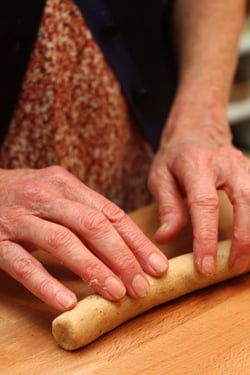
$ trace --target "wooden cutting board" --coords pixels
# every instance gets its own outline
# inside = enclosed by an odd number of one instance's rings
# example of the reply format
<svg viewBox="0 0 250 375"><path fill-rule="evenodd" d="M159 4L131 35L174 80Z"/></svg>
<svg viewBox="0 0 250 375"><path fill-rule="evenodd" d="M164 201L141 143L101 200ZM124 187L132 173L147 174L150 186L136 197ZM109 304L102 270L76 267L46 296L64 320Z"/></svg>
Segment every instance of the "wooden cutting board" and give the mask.
<svg viewBox="0 0 250 375"><path fill-rule="evenodd" d="M112 331L81 350L73 352L66 352L57 346L51 334L51 323L57 313L38 300L5 273L0 270L0 375L28 375L32 374L61 375L85 375L89 374L116 375L148 374L153 375L169 374L226 375L250 375L250 274L240 277L183 297L154 309ZM92 292L88 287L72 273L56 262L51 256L40 251L36 255L50 272L75 291L80 299ZM148 207L132 215L140 225L150 231L155 224L155 207ZM170 249L183 249L183 242L179 238ZM186 246L191 238L187 231L182 237ZM221 236L230 229L225 224Z"/></svg>

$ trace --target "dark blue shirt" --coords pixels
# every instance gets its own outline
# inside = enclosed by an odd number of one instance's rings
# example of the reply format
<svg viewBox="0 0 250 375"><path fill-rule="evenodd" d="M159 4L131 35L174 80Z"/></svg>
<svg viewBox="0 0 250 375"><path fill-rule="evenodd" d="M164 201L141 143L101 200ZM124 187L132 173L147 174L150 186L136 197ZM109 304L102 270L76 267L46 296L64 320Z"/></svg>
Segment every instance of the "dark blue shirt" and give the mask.
<svg viewBox="0 0 250 375"><path fill-rule="evenodd" d="M75 0L81 11L94 37L110 66L120 83L125 96L132 112L142 128L145 135L155 150L159 144L160 132L164 124L158 124L159 121L157 117L146 99L148 94L148 89L144 84L139 71L121 34L116 26L111 14L109 7L106 0Z"/></svg>

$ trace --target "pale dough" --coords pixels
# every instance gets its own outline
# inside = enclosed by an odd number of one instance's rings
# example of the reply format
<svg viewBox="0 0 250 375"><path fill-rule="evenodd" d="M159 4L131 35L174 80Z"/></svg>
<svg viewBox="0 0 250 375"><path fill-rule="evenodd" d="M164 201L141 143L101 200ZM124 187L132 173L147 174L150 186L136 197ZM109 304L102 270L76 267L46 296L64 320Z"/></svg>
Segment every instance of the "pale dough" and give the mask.
<svg viewBox="0 0 250 375"><path fill-rule="evenodd" d="M175 241L173 241L162 249L170 258L168 271L162 278L155 278L148 276L150 286L150 290L146 297L136 300L126 296L120 301L116 303L107 300L96 294L91 295L80 301L74 309L58 316L52 323L52 329L53 335L58 344L66 350L74 350L84 346L128 320L156 306L191 292L236 276L233 270L228 268L228 258L230 250L230 240L220 241L218 244L218 249L217 270L215 275L207 277L203 276L196 271L194 264L192 250L192 232L190 223L180 237ZM157 227L157 209L154 204L137 211L131 214L132 218L151 239L154 232ZM219 232L219 239L228 238L231 236L232 221L232 210L230 205L223 193L221 197L221 206ZM246 272L250 271L250 264L249 268Z"/></svg>

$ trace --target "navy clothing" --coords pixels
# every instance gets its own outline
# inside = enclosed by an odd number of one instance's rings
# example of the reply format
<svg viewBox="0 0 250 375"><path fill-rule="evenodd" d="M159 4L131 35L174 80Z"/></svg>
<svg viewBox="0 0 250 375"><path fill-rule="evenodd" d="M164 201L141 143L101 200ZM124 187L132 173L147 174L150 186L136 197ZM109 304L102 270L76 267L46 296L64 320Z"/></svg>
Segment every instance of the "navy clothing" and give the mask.
<svg viewBox="0 0 250 375"><path fill-rule="evenodd" d="M171 11L170 2L159 0L74 0L81 10L90 29L120 83L131 110L155 151L158 147L161 131L167 116L174 94L176 78L169 28L169 19L171 19ZM1 47L0 70L0 135L2 141L7 130L27 66L28 60L34 44L45 4L45 0L9 0L9 2L0 5L0 39Z"/></svg>

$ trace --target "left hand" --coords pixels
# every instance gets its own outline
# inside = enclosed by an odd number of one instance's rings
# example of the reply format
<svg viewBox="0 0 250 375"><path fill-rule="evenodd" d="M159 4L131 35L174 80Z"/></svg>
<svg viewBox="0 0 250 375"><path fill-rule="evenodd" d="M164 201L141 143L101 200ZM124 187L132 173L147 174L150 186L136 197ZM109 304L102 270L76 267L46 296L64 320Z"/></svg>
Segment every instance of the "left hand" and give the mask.
<svg viewBox="0 0 250 375"><path fill-rule="evenodd" d="M186 224L187 216L184 200L186 197L193 227L193 248L196 267L202 274L211 274L215 273L218 236L218 214L219 206L217 190L224 190L232 203L234 211L234 223L231 253L228 266L233 267L240 273L246 269L250 260L250 160L234 147L231 143L228 125L224 125L224 131L215 133L208 126L209 130L202 126L192 127L193 125L183 123L183 127L176 127L177 131L173 130L174 126L170 126L171 131L165 131L161 145L152 165L149 177L149 188L159 206L159 213L161 225L156 234L156 240L160 243L166 242L177 235Z"/></svg>

